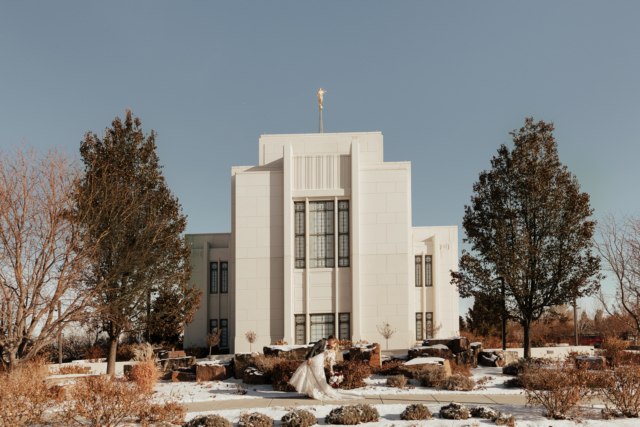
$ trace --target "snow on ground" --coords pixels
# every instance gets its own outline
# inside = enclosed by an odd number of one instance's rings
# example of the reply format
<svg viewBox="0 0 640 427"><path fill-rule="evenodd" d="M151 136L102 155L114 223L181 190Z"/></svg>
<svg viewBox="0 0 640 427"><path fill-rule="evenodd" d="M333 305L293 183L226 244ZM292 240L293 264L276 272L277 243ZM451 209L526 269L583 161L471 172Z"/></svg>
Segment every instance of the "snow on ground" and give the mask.
<svg viewBox="0 0 640 427"><path fill-rule="evenodd" d="M197 382L182 382L160 381L155 388L159 396L178 399L183 402L196 402L212 400L227 400L261 398L300 398L301 394L294 392L285 392L275 391L270 384L254 386L247 386L247 394L243 396L234 394L238 389L238 385L242 384L241 380L232 378L224 381L195 383ZM426 394L458 394L462 393L471 394L521 394L522 390L518 388L506 388L503 382L514 377L502 375L502 368L479 367L470 370L473 374L473 378L477 383L481 378L489 377L483 386L477 386L473 391L465 392L444 390L432 387L421 387L414 379L407 382L416 387L411 389L400 389L386 386L386 376L374 375L365 380L366 387L355 389L349 391L361 395L371 395L388 394L403 395Z"/></svg>
<svg viewBox="0 0 640 427"><path fill-rule="evenodd" d="M400 415L407 405L402 404L392 405L374 405L380 414L380 421L373 423L362 424L363 426L372 427L392 426L399 427L409 427L417 425L431 427L441 427L486 426L495 425L492 421L475 418L457 421L441 419L437 413L443 404L430 404L426 405L434 414L434 419L426 421L400 421ZM536 408L528 408L522 405L493 405L494 409L504 412L510 412L517 418L517 427L576 427L576 422L569 420L549 420L542 416L540 410ZM188 413L186 419L187 421L202 415L217 414L227 419L236 425L241 414L245 413L256 412L264 414L274 419L274 426L281 426L280 418L293 408L277 407L225 410L194 413ZM601 419L600 412L601 407L595 407L579 425L586 427L604 427L608 426L625 427L638 427L638 419L628 419L606 420ZM318 425L326 425L324 418L335 406L312 406L300 406L296 408L309 410L318 419ZM477 405L466 405L471 408Z"/></svg>

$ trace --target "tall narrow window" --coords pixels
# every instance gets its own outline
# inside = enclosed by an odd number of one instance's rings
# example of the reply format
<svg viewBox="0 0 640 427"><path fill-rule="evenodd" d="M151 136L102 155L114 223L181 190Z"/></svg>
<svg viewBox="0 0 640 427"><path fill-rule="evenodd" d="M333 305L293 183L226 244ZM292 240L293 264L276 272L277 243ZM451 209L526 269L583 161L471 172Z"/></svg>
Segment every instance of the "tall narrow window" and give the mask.
<svg viewBox="0 0 640 427"><path fill-rule="evenodd" d="M228 293L228 263L226 262L221 262L221 293Z"/></svg>
<svg viewBox="0 0 640 427"><path fill-rule="evenodd" d="M432 257L428 255L426 256L425 257L425 286L432 286Z"/></svg>
<svg viewBox="0 0 640 427"><path fill-rule="evenodd" d="M295 268L305 268L305 202L295 202Z"/></svg>
<svg viewBox="0 0 640 427"><path fill-rule="evenodd" d="M218 292L218 263L216 262L211 262L210 265L210 293L213 294L217 294Z"/></svg>
<svg viewBox="0 0 640 427"><path fill-rule="evenodd" d="M317 315L310 315L311 327L311 341L316 342L324 338L326 339L330 335L334 334L335 328L335 319L333 314L321 314Z"/></svg>
<svg viewBox="0 0 640 427"><path fill-rule="evenodd" d="M415 286L418 287L422 287L422 257L420 256L416 256L415 259Z"/></svg>
<svg viewBox="0 0 640 427"><path fill-rule="evenodd" d="M423 338L423 314L421 313L416 313L416 340L422 340Z"/></svg>
<svg viewBox="0 0 640 427"><path fill-rule="evenodd" d="M226 319L221 319L220 322L221 328L220 326L221 333L220 344L220 348L228 348L228 320Z"/></svg>
<svg viewBox="0 0 640 427"><path fill-rule="evenodd" d="M295 315L295 336L296 344L301 345L306 344L306 340L305 315Z"/></svg>
<svg viewBox="0 0 640 427"><path fill-rule="evenodd" d="M340 313L339 316L339 340L350 340L350 313Z"/></svg>
<svg viewBox="0 0 640 427"><path fill-rule="evenodd" d="M425 326L425 337L426 339L430 339L434 338L433 321L433 313L429 312L430 313L426 313Z"/></svg>
<svg viewBox="0 0 640 427"><path fill-rule="evenodd" d="M310 253L309 257L310 267L334 267L335 260L334 251L334 202L312 202L308 204L310 209L309 217Z"/></svg>
<svg viewBox="0 0 640 427"><path fill-rule="evenodd" d="M339 255L338 264L339 267L349 267L349 201L338 201L338 257Z"/></svg>
<svg viewBox="0 0 640 427"><path fill-rule="evenodd" d="M218 320L216 319L210 319L210 324L209 333L212 333L217 332L218 324Z"/></svg>

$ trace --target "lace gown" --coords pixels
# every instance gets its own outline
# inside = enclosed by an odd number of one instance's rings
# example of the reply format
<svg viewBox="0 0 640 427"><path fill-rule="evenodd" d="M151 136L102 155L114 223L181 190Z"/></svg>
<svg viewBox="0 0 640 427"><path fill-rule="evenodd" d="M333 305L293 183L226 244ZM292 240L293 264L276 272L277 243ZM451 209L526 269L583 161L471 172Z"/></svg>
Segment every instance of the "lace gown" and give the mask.
<svg viewBox="0 0 640 427"><path fill-rule="evenodd" d="M331 360L335 361L335 350L327 350L311 358L311 365L308 365L306 361L298 368L291 378L289 382L299 393L305 394L314 399L319 400L351 400L360 398L360 396L336 389L332 387L327 383L324 370L325 362Z"/></svg>

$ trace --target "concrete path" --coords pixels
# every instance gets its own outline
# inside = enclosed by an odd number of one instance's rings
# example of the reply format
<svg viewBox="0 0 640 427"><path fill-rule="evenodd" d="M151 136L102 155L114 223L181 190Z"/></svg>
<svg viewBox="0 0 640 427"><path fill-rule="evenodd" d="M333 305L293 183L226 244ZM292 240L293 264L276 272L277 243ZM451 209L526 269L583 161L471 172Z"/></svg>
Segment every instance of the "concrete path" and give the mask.
<svg viewBox="0 0 640 427"><path fill-rule="evenodd" d="M470 404L501 405L505 404L516 405L525 405L525 395L506 395L458 394L416 394L414 395L368 395L356 401L349 401L348 404L360 403L379 404L411 404L415 403L434 404L447 404L451 402ZM185 403L188 412L201 412L233 409L304 406L323 405L344 405L345 401L323 401L302 397L300 398L252 398L216 401L214 400L202 402Z"/></svg>

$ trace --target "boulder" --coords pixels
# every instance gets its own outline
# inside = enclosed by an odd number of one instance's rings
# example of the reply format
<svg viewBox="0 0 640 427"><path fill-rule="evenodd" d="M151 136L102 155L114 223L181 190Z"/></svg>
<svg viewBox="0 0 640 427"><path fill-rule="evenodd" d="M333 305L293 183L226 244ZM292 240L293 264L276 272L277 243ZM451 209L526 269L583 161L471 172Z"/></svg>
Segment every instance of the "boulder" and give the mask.
<svg viewBox="0 0 640 427"><path fill-rule="evenodd" d="M414 379L418 372L428 370L443 370L446 377L447 376L451 375L451 369L449 360L438 358L418 358L406 363L399 368L399 373L410 379Z"/></svg>
<svg viewBox="0 0 640 427"><path fill-rule="evenodd" d="M518 355L516 351L494 350L496 351L482 351L478 356L477 363L482 366L493 367L502 367L511 363L518 361Z"/></svg>
<svg viewBox="0 0 640 427"><path fill-rule="evenodd" d="M245 370L243 374L243 383L250 385L262 385L266 383L266 379L263 373L255 368L251 367Z"/></svg>
<svg viewBox="0 0 640 427"><path fill-rule="evenodd" d="M506 365L517 362L519 359L517 351L497 350L493 352L495 353L501 357L504 361L504 365Z"/></svg>
<svg viewBox="0 0 640 427"><path fill-rule="evenodd" d="M183 351L162 351L158 353L159 358L161 359L178 358L187 357L186 353Z"/></svg>
<svg viewBox="0 0 640 427"><path fill-rule="evenodd" d="M381 355L378 353L373 353L370 358L369 361L369 366L374 367L378 367L378 368L382 366Z"/></svg>
<svg viewBox="0 0 640 427"><path fill-rule="evenodd" d="M171 378L172 382L192 382L196 381L196 375L192 373L188 372L178 371L174 371Z"/></svg>
<svg viewBox="0 0 640 427"><path fill-rule="evenodd" d="M432 339L428 339L424 341L423 346L444 345L448 347L454 354L471 349L469 340L465 337L449 337L451 338Z"/></svg>
<svg viewBox="0 0 640 427"><path fill-rule="evenodd" d="M227 372L227 366L218 364L203 364L201 365L196 365L196 379L199 381L220 381L225 380L233 376L232 372Z"/></svg>
<svg viewBox="0 0 640 427"><path fill-rule="evenodd" d="M477 358L472 349L462 352L456 354L455 357L456 364L460 366L477 367Z"/></svg>
<svg viewBox="0 0 640 427"><path fill-rule="evenodd" d="M257 360L262 356L258 353L240 353L236 354L233 360L235 369L235 379L243 379L244 373L245 370L250 367L255 367Z"/></svg>
<svg viewBox="0 0 640 427"><path fill-rule="evenodd" d="M409 359L414 359L420 357L437 357L447 359L454 359L454 355L452 351L445 345L439 344L440 345L414 347L410 349L408 353Z"/></svg>
<svg viewBox="0 0 640 427"><path fill-rule="evenodd" d="M474 351L474 355L476 356L477 359L478 354L484 350L483 345L481 342L475 342L470 344L470 349Z"/></svg>
<svg viewBox="0 0 640 427"><path fill-rule="evenodd" d="M576 356L575 358L576 366L580 368L584 367L589 370L602 370L606 366L605 361L606 363L606 358L601 356Z"/></svg>
<svg viewBox="0 0 640 427"><path fill-rule="evenodd" d="M469 419L471 415L468 407L462 404L453 402L448 405L441 407L440 412L440 418L445 419L460 420L464 420Z"/></svg>
<svg viewBox="0 0 640 427"><path fill-rule="evenodd" d="M263 351L265 356L271 356L276 357L287 360L304 360L306 356L313 346L309 345L274 345L272 346L264 346Z"/></svg>
<svg viewBox="0 0 640 427"><path fill-rule="evenodd" d="M375 351L377 347L379 350L379 344L367 344L354 346L349 349L349 360L354 361L358 360L362 361L366 361L370 360L371 356Z"/></svg>
<svg viewBox="0 0 640 427"><path fill-rule="evenodd" d="M159 362L163 371L167 372L171 372L179 368L187 368L191 367L195 364L196 360L195 356L186 356L188 357L173 358L169 358L160 360Z"/></svg>

